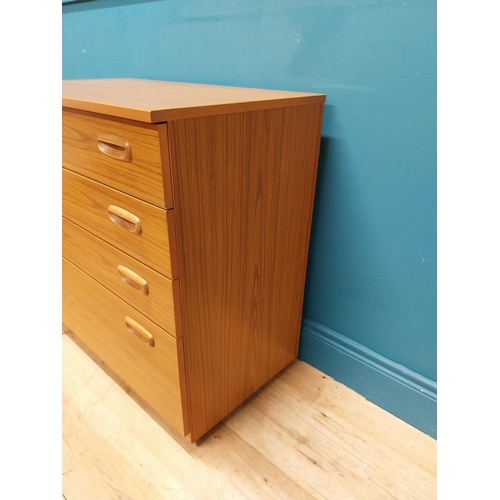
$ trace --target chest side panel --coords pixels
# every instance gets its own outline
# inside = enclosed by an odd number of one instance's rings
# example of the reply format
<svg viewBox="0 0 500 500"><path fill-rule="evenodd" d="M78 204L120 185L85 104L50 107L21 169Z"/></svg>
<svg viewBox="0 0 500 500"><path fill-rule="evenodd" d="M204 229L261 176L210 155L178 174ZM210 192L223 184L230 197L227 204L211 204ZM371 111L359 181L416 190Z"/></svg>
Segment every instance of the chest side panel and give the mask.
<svg viewBox="0 0 500 500"><path fill-rule="evenodd" d="M176 230L178 239L181 300L184 312L183 324L191 436L195 441L297 356L321 128L323 104L299 106L173 121L169 123Z"/></svg>

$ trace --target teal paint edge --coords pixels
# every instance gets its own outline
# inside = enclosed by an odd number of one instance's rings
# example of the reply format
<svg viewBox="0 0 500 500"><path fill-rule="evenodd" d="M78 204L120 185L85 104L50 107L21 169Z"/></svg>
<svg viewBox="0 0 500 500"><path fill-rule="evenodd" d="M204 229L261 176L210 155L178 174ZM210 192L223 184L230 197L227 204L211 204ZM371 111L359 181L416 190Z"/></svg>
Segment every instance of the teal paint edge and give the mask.
<svg viewBox="0 0 500 500"><path fill-rule="evenodd" d="M437 440L437 383L430 380L380 355L360 344L308 318L303 318L298 358L323 372L361 395L373 403Z"/></svg>

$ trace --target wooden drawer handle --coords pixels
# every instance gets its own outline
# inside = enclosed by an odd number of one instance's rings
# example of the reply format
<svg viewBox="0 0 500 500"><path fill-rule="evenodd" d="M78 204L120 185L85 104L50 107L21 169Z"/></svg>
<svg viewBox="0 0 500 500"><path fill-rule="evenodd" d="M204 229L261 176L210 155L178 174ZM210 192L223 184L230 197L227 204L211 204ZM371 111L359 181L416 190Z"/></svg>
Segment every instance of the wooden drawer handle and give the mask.
<svg viewBox="0 0 500 500"><path fill-rule="evenodd" d="M140 235L142 232L142 227L140 219L131 213L119 207L113 205L109 205L108 210L109 216L111 220L118 225L131 232Z"/></svg>
<svg viewBox="0 0 500 500"><path fill-rule="evenodd" d="M142 341L152 347L154 347L154 339L151 333L150 333L143 327L131 318L127 317L125 319L125 323L129 331L136 336Z"/></svg>
<svg viewBox="0 0 500 500"><path fill-rule="evenodd" d="M110 157L117 160L130 162L132 159L132 150L129 141L120 137L110 134L99 134L97 137L98 148L101 152Z"/></svg>
<svg viewBox="0 0 500 500"><path fill-rule="evenodd" d="M130 286L146 295L150 294L148 286L147 281L137 274L125 266L119 265L117 269L121 279Z"/></svg>

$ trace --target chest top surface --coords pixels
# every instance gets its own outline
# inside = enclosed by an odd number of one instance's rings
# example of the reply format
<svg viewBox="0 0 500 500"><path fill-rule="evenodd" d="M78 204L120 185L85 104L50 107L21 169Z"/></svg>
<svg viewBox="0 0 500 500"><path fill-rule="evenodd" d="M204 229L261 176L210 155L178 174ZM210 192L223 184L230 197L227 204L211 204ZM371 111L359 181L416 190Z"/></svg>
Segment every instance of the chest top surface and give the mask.
<svg viewBox="0 0 500 500"><path fill-rule="evenodd" d="M317 103L324 103L326 95L319 94L247 88L138 79L101 79L97 80L66 80L62 82L62 105L66 108L103 114L150 123L157 123L169 120L221 114Z"/></svg>

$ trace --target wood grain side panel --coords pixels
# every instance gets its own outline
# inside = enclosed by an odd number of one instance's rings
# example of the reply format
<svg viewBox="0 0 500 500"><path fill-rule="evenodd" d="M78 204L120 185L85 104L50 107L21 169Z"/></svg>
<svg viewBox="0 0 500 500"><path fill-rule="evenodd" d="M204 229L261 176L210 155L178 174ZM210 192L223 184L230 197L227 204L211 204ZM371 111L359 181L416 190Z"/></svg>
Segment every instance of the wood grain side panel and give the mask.
<svg viewBox="0 0 500 500"><path fill-rule="evenodd" d="M175 238L171 240L168 233L175 228L168 228L168 213L172 210L164 210L130 196L63 168L62 173L63 196L62 207L63 216L69 219L150 267L172 279L177 278L176 259L170 259L175 252ZM109 217L108 210L109 205L119 206L141 219L142 234L135 234L114 223Z"/></svg>
<svg viewBox="0 0 500 500"><path fill-rule="evenodd" d="M184 419L182 392L181 386L184 382L184 373L179 367L178 359L182 352L182 339L174 339L155 324L102 286L63 257L62 273L63 279L63 322L96 354L153 407L175 428L185 436L189 431ZM154 348L148 345L127 330L125 317L130 317L154 336Z"/></svg>
<svg viewBox="0 0 500 500"><path fill-rule="evenodd" d="M310 230L317 169L323 104L310 105L169 122L169 134L171 141L172 167L182 306L189 313L183 316L191 438L196 440L297 356Z"/></svg>
<svg viewBox="0 0 500 500"><path fill-rule="evenodd" d="M180 315L180 306L176 306L173 302L180 302L178 287L174 286L174 282L147 266L63 217L62 222L62 255L110 290L175 337L182 337ZM147 282L147 293L132 286L119 276L118 266L123 266L135 273Z"/></svg>
<svg viewBox="0 0 500 500"><path fill-rule="evenodd" d="M168 160L168 155L161 156L160 149L168 147L163 137L164 131L155 126L147 125L137 122L126 122L87 113L83 114L68 110L62 110L62 163L64 167L91 178L160 207L172 208L171 190L164 192L162 162ZM110 134L129 142L132 154L132 161L122 161L104 154L99 148L98 140L102 134ZM169 169L167 164L165 170L168 176Z"/></svg>

